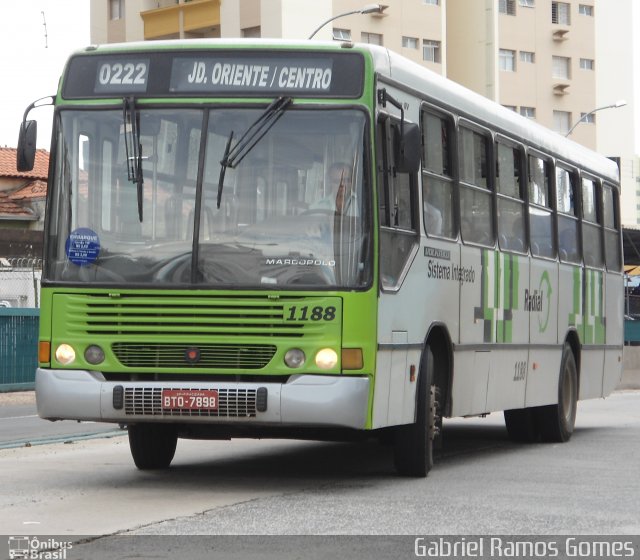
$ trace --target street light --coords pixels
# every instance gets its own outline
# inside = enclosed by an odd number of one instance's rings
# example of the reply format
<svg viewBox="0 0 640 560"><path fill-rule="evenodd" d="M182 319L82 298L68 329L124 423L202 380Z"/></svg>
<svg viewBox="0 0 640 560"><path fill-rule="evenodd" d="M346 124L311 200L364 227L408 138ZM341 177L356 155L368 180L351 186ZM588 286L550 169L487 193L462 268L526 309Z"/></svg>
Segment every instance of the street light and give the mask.
<svg viewBox="0 0 640 560"><path fill-rule="evenodd" d="M327 24L336 19L350 15L357 14L361 14L382 13L387 7L387 6L375 3L377 4L368 4L363 7L359 9L343 13L330 18L325 21L310 35L308 39L312 39L316 34L319 30Z"/></svg>
<svg viewBox="0 0 640 560"><path fill-rule="evenodd" d="M577 126L579 124L591 115L597 112L605 109L618 108L625 106L628 103L624 100L619 100L612 104L608 105L597 108L589 112L584 114L569 130L565 135L567 138Z"/></svg>

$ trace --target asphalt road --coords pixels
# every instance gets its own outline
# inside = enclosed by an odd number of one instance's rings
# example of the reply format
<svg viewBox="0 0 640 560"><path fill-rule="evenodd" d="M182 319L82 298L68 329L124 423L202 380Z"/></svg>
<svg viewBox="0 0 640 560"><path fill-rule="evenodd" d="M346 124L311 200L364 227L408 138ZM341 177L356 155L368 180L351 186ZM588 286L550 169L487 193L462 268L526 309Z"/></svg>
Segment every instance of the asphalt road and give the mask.
<svg viewBox="0 0 640 560"><path fill-rule="evenodd" d="M414 547L416 536L450 535L465 545L489 535L515 535L514 539L557 541L579 535L588 540L614 534L634 546L632 559L640 558L640 391L615 392L610 398L580 402L575 434L568 444L517 445L508 441L501 413L484 418L446 420L444 446L428 479L399 478L394 474L391 450L373 443L360 444L236 439L229 442L180 441L172 467L166 471L146 472L135 470L124 435L79 440L60 434L47 444L0 449L3 489L0 493L0 534L52 536L73 544L66 559L83 558L219 558L223 559L348 558L417 558ZM32 422L30 409L15 407L12 414L24 413L22 421ZM95 430L96 425L79 425L80 430ZM581 555L586 558L611 556ZM477 557L469 553L458 558Z"/></svg>
<svg viewBox="0 0 640 560"><path fill-rule="evenodd" d="M74 440L112 435L123 432L115 424L69 421L71 420L52 422L44 420L38 417L33 393L25 393L12 400L12 395L0 395L0 449Z"/></svg>

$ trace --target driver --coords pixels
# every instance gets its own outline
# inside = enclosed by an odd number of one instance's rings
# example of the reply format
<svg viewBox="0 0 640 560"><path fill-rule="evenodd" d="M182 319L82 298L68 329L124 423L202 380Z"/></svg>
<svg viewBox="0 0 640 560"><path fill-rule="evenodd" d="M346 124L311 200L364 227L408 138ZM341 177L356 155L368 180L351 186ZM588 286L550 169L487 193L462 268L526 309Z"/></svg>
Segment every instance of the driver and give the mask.
<svg viewBox="0 0 640 560"><path fill-rule="evenodd" d="M349 164L342 162L336 162L330 167L328 175L330 189L327 195L323 198L310 205L310 209L315 210L326 210L335 212L336 214L355 215L356 205L355 194L353 188L353 179L352 169Z"/></svg>

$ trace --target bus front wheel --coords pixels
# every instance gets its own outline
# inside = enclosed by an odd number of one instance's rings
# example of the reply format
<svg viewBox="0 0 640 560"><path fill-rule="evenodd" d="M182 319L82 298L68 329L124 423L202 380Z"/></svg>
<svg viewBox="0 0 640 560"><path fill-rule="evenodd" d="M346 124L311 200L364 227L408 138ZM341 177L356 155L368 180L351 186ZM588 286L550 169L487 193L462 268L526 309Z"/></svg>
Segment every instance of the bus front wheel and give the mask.
<svg viewBox="0 0 640 560"><path fill-rule="evenodd" d="M128 426L128 435L131 453L132 457L137 468L141 470L146 470L163 469L168 468L174 456L177 444L177 433L173 427L159 424L137 424Z"/></svg>
<svg viewBox="0 0 640 560"><path fill-rule="evenodd" d="M433 383L434 360L432 350L427 346L424 364L418 380L416 408L416 421L412 424L395 427L394 454L394 461L397 473L404 476L421 477L426 477L433 465L433 450L438 424L437 408L438 389Z"/></svg>

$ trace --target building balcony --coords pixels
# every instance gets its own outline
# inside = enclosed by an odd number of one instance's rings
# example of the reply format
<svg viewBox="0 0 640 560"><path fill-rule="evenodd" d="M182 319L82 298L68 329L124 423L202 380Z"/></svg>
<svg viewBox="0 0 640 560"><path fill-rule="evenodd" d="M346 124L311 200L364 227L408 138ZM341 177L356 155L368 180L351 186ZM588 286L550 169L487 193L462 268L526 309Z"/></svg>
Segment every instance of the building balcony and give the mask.
<svg viewBox="0 0 640 560"><path fill-rule="evenodd" d="M144 23L144 40L174 38L205 37L219 37L220 17L220 0L193 0L166 7L140 12Z"/></svg>

